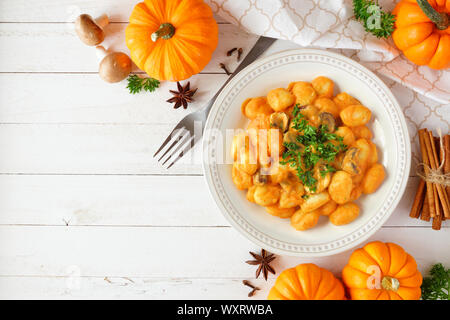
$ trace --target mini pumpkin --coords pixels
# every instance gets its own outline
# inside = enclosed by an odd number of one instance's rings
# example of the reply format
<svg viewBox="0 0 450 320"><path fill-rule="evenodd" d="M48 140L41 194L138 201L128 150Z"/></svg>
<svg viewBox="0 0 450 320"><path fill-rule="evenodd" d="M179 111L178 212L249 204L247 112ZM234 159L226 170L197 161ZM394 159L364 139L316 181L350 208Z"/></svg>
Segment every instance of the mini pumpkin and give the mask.
<svg viewBox="0 0 450 320"><path fill-rule="evenodd" d="M418 65L427 65L431 68L436 69L445 69L450 67L450 20L449 16L450 10L450 0L401 0L394 9L392 13L396 16L395 29L392 35L394 41L396 45L404 54L409 60Z"/></svg>
<svg viewBox="0 0 450 320"><path fill-rule="evenodd" d="M285 270L280 274L275 283L268 296L268 300L345 300L345 295L344 288L341 282L329 271L312 264L301 264L293 268Z"/></svg>
<svg viewBox="0 0 450 320"><path fill-rule="evenodd" d="M135 6L130 17L130 22L126 29L125 35L131 58L139 68L146 71L149 76L159 80L180 81L200 72L209 62L218 42L218 27L210 7L201 0L146 0Z"/></svg>
<svg viewBox="0 0 450 320"><path fill-rule="evenodd" d="M407 253L403 248L398 245L391 243L385 243L377 241L366 244L363 248L355 250L352 254L342 273L344 284L348 287L350 296L352 300L418 300L421 296L421 290L422 278L421 274L417 269L417 265L413 257Z"/></svg>

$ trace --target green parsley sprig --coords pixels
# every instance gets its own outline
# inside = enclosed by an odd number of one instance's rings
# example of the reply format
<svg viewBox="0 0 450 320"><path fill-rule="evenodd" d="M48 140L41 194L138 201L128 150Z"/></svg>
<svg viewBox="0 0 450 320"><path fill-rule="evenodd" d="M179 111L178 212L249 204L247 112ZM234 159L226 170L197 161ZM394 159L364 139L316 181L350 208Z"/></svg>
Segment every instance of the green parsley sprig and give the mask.
<svg viewBox="0 0 450 320"><path fill-rule="evenodd" d="M395 19L394 15L388 12L383 11L377 0L353 0L353 8L356 19L360 21L363 25L366 31L371 33L378 38L386 38L390 36L394 30Z"/></svg>
<svg viewBox="0 0 450 320"><path fill-rule="evenodd" d="M446 269L441 263L438 263L433 266L430 271L430 276L424 278L423 283L421 288L422 292L422 300L450 300L450 269Z"/></svg>
<svg viewBox="0 0 450 320"><path fill-rule="evenodd" d="M344 151L348 148L343 142L343 138L333 133L331 133L326 125L321 125L317 128L309 124L297 104L293 111L292 128L299 132L295 142L284 142L286 150L283 154L281 163L293 167L297 168L297 174L301 182L313 192L316 190L317 179L314 176L314 169L319 160L324 163L323 169L320 170L321 177L330 172L334 172L335 168L331 164L339 153Z"/></svg>
<svg viewBox="0 0 450 320"><path fill-rule="evenodd" d="M140 92L143 90L149 92L153 92L159 87L160 83L161 82L156 79L152 78L140 78L140 77L136 75L132 75L127 78L128 83L127 87L132 95Z"/></svg>

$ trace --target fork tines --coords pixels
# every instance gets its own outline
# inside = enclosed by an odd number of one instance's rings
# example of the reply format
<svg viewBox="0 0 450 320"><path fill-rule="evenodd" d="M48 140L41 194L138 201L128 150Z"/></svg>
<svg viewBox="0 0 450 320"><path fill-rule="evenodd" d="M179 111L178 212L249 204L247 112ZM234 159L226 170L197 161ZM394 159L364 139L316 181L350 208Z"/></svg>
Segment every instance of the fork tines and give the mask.
<svg viewBox="0 0 450 320"><path fill-rule="evenodd" d="M165 152L159 157L158 162L162 162L162 166L168 163L167 169L171 168L176 162L192 148L195 142L193 137L190 132L184 128L182 128L173 130L171 134L169 135L161 146L156 152L153 157L155 157L161 152Z"/></svg>

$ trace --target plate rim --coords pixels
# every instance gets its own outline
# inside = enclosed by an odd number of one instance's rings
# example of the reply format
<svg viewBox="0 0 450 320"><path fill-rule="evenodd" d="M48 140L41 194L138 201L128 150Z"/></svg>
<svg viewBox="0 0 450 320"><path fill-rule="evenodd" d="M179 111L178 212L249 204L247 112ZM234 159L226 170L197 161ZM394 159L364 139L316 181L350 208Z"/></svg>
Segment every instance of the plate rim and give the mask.
<svg viewBox="0 0 450 320"><path fill-rule="evenodd" d="M205 133L203 137L202 148L203 152L202 159L202 166L209 193L213 199L215 204L221 213L234 228L246 238L256 244L272 252L289 256L310 257L328 256L336 254L352 249L366 240L382 227L395 210L405 191L409 175L411 164L411 143L408 129L405 117L400 105L390 89L375 73L353 60L343 55L325 50L301 48L281 51L259 59L255 61L238 73L222 90L215 101L211 109L205 124ZM393 185L393 189L398 184L396 196L392 201L389 207L382 217L378 220L372 228L355 239L336 248L332 248L326 251L293 251L277 247L259 239L258 234L253 234L247 230L233 219L228 211L220 201L217 193L216 186L208 170L210 166L208 148L210 136L207 136L207 130L212 128L213 120L212 114L217 115L219 107L229 93L230 88L236 85L260 66L263 66L279 58L286 58L294 56L306 56L310 58L316 57L317 62L321 63L319 57L324 57L336 60L340 60L359 71L369 76L382 90L396 112L398 122L397 126L393 124L394 129L397 127L401 127L402 138L404 139L404 159L398 159L399 164L396 168L400 169L399 177L396 176ZM374 220L373 217L367 224L362 225L359 230ZM299 245L308 248L316 245ZM251 226L258 233L262 232L255 227ZM349 236L359 229L356 229L346 236ZM277 239L281 244L284 241ZM381 92L376 95L380 96Z"/></svg>

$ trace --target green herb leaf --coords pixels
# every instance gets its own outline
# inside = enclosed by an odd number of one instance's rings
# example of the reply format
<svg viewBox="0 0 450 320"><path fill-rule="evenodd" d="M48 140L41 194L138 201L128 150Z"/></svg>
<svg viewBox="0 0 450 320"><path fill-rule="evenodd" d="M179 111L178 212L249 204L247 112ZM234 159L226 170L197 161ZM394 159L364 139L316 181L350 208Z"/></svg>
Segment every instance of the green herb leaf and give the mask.
<svg viewBox="0 0 450 320"><path fill-rule="evenodd" d="M292 128L298 131L296 138L296 143L283 143L286 149L282 156L282 164L297 168L297 175L302 183L312 192L316 192L317 177L314 176L314 167L320 162L324 162L326 169L319 172L324 176L329 172L337 171L330 165L339 153L344 151L348 148L343 143L342 137L329 132L328 126L324 125L317 128L309 124L302 113L298 105L295 105L293 111Z"/></svg>
<svg viewBox="0 0 450 320"><path fill-rule="evenodd" d="M438 263L433 266L430 271L430 277L425 277L421 286L422 292L422 300L450 300L450 269L446 269L441 263Z"/></svg>
<svg viewBox="0 0 450 320"><path fill-rule="evenodd" d="M140 92L143 90L149 92L153 92L159 87L160 83L159 81L153 78L140 78L140 77L136 75L132 75L127 78L128 83L127 87L132 95Z"/></svg>
<svg viewBox="0 0 450 320"><path fill-rule="evenodd" d="M395 16L388 12L383 11L377 0L353 0L353 6L355 17L358 20L362 23L366 31L371 33L378 38L386 38L390 36L394 30Z"/></svg>

